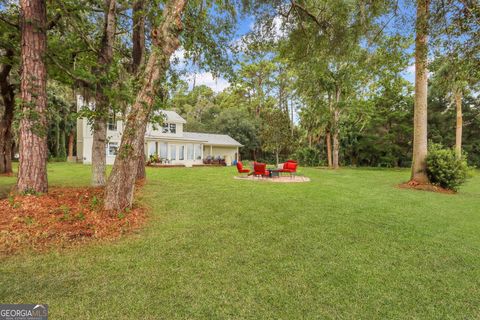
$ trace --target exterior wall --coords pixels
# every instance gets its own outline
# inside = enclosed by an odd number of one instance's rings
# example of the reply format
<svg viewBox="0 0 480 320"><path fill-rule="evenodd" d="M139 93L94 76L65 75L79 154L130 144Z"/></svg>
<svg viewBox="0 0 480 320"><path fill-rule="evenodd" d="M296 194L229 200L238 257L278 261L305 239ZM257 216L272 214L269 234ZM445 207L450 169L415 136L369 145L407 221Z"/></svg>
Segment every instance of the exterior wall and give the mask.
<svg viewBox="0 0 480 320"><path fill-rule="evenodd" d="M221 147L217 146L205 145L204 148L204 157L211 156L214 158L219 157L224 158L228 166L232 165L232 162L237 159L236 158L238 148L236 147Z"/></svg>
<svg viewBox="0 0 480 320"><path fill-rule="evenodd" d="M92 156L93 136L92 127L88 123L87 119L77 119L77 159L85 164L92 164ZM117 120L117 130L107 130L107 142L112 142L120 144L122 131L123 131L123 124L121 120ZM108 149L107 150L106 164L113 165L115 158L115 156L108 155Z"/></svg>
<svg viewBox="0 0 480 320"><path fill-rule="evenodd" d="M158 140L148 140L146 144L146 151L147 159L150 155L157 154L161 158L166 158L161 153L161 144L167 143L167 152L166 159L168 159L170 164L175 165L185 165L186 167L190 167L195 164L202 164L204 156L203 153L203 144L199 142L195 142L186 140L174 140L160 139ZM193 159L189 159L188 155L188 151L189 147L193 149ZM175 159L173 160L172 154L173 150L175 155ZM183 145L183 157L181 157L181 151ZM201 146L196 150L195 145Z"/></svg>

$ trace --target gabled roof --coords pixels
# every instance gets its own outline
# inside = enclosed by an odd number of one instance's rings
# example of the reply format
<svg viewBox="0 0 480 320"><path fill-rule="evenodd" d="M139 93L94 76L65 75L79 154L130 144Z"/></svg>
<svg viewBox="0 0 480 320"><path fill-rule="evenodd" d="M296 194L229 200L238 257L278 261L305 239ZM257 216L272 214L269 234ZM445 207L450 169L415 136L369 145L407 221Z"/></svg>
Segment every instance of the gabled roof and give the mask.
<svg viewBox="0 0 480 320"><path fill-rule="evenodd" d="M179 114L172 110L159 110L158 112L161 114L165 115L166 119L167 122L180 123L186 124L186 120L179 115Z"/></svg>
<svg viewBox="0 0 480 320"><path fill-rule="evenodd" d="M192 132L183 132L183 136L184 138L200 140L206 141L206 144L210 145L223 146L233 146L242 147L243 145L239 143L239 142L227 135L221 134L200 133Z"/></svg>

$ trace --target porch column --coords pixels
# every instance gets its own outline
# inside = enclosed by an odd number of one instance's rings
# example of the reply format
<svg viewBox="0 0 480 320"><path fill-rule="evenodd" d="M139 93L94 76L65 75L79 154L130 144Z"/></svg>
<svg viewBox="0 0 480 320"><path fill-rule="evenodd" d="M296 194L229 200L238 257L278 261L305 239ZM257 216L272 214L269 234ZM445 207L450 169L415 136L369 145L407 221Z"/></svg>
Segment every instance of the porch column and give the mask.
<svg viewBox="0 0 480 320"><path fill-rule="evenodd" d="M236 158L237 163L239 160L239 148L237 147Z"/></svg>
<svg viewBox="0 0 480 320"><path fill-rule="evenodd" d="M214 146L210 145L210 155L213 159L213 147Z"/></svg>

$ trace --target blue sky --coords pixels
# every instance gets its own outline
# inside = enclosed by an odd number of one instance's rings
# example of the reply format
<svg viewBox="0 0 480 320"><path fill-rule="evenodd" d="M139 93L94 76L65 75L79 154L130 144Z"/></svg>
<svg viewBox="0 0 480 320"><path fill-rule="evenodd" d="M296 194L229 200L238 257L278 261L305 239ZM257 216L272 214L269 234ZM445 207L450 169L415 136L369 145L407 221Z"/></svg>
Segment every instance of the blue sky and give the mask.
<svg viewBox="0 0 480 320"><path fill-rule="evenodd" d="M414 8L408 0L399 0L398 18L392 19L386 26L385 31L391 33L411 34L413 27L413 20L415 15ZM212 73L206 70L197 70L195 74L195 81L196 85L205 85L211 88L216 92L220 92L229 86L229 82L225 78L221 76L217 78L213 77ZM251 16L246 16L239 20L237 24L236 38L234 41L240 40L242 36L251 31L255 23L255 18ZM415 70L413 60L403 73L404 78L413 83ZM189 62L184 60L181 48L175 55L182 61L183 66L188 65L187 70L194 70L194 69ZM189 84L192 87L194 76L192 72L183 77ZM384 17L385 21L387 21L389 17ZM413 46L409 49L413 51Z"/></svg>

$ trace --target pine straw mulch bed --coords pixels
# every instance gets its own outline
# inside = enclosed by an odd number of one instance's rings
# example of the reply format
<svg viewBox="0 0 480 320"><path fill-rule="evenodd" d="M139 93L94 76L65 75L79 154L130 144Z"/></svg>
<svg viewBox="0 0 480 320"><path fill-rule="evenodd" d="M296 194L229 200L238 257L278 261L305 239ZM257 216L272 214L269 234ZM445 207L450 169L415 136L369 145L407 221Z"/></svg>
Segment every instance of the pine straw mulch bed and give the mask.
<svg viewBox="0 0 480 320"><path fill-rule="evenodd" d="M456 192L452 190L444 188L443 187L431 184L421 184L415 181L409 181L398 185L399 188L406 189L410 189L426 191L441 193L446 194L456 194Z"/></svg>
<svg viewBox="0 0 480 320"><path fill-rule="evenodd" d="M15 254L25 250L42 251L49 249L70 247L95 240L106 239L110 240L118 238L122 235L138 230L143 224L146 218L146 210L139 206L120 212L110 212L102 210L103 202L103 188L83 187L85 188L51 188L48 194L36 195L10 195L5 199L0 200L0 257Z"/></svg>

